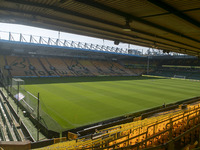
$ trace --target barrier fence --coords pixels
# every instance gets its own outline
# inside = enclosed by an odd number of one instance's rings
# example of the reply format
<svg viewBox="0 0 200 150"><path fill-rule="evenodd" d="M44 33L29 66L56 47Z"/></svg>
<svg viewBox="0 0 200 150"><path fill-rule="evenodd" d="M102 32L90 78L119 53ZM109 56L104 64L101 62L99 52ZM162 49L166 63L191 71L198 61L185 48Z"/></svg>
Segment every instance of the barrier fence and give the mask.
<svg viewBox="0 0 200 150"><path fill-rule="evenodd" d="M0 70L0 82L3 87L7 90L8 95L12 97L14 101L17 106L17 112L19 108L20 109L23 110L24 114L25 115L38 127L43 134L50 138L53 137L59 137L60 135L65 129L64 129L50 116L42 109L46 107L40 100L39 110L39 118L38 116L38 98L34 95L28 91L24 88L24 84L25 84L23 80L20 80L18 83L18 79L16 80L9 76L4 76L4 75L1 69ZM20 99L20 97L23 99L18 100L18 96ZM19 82L19 87L18 85Z"/></svg>

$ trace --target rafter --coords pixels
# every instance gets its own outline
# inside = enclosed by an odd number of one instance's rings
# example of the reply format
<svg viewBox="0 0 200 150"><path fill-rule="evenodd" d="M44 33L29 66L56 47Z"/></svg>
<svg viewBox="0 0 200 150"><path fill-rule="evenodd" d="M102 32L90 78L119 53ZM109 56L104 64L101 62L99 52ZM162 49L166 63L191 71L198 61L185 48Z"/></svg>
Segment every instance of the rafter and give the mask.
<svg viewBox="0 0 200 150"><path fill-rule="evenodd" d="M180 18L197 27L200 28L200 23L192 18L181 12L177 10L171 6L159 0L148 0L149 2L169 12L170 13L171 13Z"/></svg>
<svg viewBox="0 0 200 150"><path fill-rule="evenodd" d="M60 8L56 6L52 6L44 4L37 3L24 0L6 0L6 1L15 3L20 4L31 6L39 7L47 9L51 9L55 11L79 17L91 20L108 25L113 26L120 28L124 27L123 26L119 24L111 22L112 21L109 21L97 18L76 12L67 10L62 8ZM188 45L188 44L177 41L156 35L143 31L135 29L133 29L133 32L145 35L147 35L154 38L156 37L157 38L172 42L178 44L184 45L185 46L190 47L194 49L198 49L199 51L199 48L191 45ZM133 37L133 35L128 35L131 36ZM122 32L121 34L123 34ZM150 39L149 41L151 41Z"/></svg>
<svg viewBox="0 0 200 150"><path fill-rule="evenodd" d="M39 14L33 14L35 15L39 16L37 17L42 17L53 20L65 23L67 22L73 25L73 24L75 25L79 24L79 25L87 28L88 26L91 29L99 30L100 32L97 34L103 33L101 34L105 34L105 32L115 34L117 35L114 37L121 38L123 40L121 36L127 37L124 41L130 41L130 44L132 39L135 42L131 42L133 43L140 43L146 46L149 45L149 48L155 41L143 38L139 38L139 37L136 38L133 36L125 34L123 34L120 32L113 31L107 30L103 28L98 27L89 25L81 23L83 24L81 24L78 22L71 20L65 20L62 18L50 16L47 16L43 14L41 14L37 13ZM160 49L185 49L182 47L180 47L164 43L160 42L155 42L158 44L159 44ZM28 11L21 11L9 8L4 8L0 7L1 10L5 10L18 13L22 13L30 15L34 15L30 12ZM60 23L59 26L61 26ZM67 27L65 26L64 26L62 27ZM78 29L76 28L75 28L76 30ZM108 34L107 36L109 36ZM145 41L147 42L144 42Z"/></svg>
<svg viewBox="0 0 200 150"><path fill-rule="evenodd" d="M190 37L183 34L167 28L151 22L145 20L129 14L113 8L92 0L74 0L76 1L86 5L88 5L99 9L102 10L115 14L121 16L125 18L128 18L141 23L158 29L169 33L183 37L187 39L189 39L196 42L200 43L200 41L196 39Z"/></svg>

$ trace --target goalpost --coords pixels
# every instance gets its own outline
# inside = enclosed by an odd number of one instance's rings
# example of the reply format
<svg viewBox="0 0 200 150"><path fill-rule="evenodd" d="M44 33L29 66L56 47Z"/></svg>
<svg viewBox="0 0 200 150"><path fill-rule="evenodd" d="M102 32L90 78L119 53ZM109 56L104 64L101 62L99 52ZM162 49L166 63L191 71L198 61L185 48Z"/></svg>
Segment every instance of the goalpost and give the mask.
<svg viewBox="0 0 200 150"><path fill-rule="evenodd" d="M181 79L186 79L186 76L178 75L174 75L173 79L174 78Z"/></svg>
<svg viewBox="0 0 200 150"><path fill-rule="evenodd" d="M18 112L19 103L24 106L25 109L26 107L26 111L27 111L32 114L35 112L36 114L37 106L37 99L38 98L34 97L24 89L25 84L24 80L23 80L19 78L12 78L12 84L11 88L12 86L11 92L13 96L17 99L17 114Z"/></svg>
<svg viewBox="0 0 200 150"><path fill-rule="evenodd" d="M42 96L39 97L39 93L36 94L38 95L35 95L29 91L26 90L25 85L26 84L24 80L19 78L12 78L11 93L15 98L16 99L17 111L18 112L21 105L23 107L23 111L25 111L27 112L34 118L45 127L48 129L59 132L62 132L63 130L63 129L48 113L43 110L44 109L48 110L49 108L42 101Z"/></svg>
<svg viewBox="0 0 200 150"><path fill-rule="evenodd" d="M12 78L12 89L13 91L12 90L13 94L17 93L16 94L22 89L24 89L24 80L23 80L19 78Z"/></svg>

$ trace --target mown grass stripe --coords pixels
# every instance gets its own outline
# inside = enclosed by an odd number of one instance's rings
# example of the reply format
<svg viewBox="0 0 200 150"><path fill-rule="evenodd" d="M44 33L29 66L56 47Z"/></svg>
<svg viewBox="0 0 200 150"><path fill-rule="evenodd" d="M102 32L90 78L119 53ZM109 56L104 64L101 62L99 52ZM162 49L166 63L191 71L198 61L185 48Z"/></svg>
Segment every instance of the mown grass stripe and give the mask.
<svg viewBox="0 0 200 150"><path fill-rule="evenodd" d="M42 103L42 108L60 124L63 128L68 129L96 122L130 113L135 112L153 107L162 105L164 103L170 103L186 99L197 96L199 96L200 86L200 82L196 82L185 80L177 80L161 78L143 77L96 77L98 78L90 77L86 78L48 78L26 79L26 89L32 93L37 94L35 93L40 92Z"/></svg>

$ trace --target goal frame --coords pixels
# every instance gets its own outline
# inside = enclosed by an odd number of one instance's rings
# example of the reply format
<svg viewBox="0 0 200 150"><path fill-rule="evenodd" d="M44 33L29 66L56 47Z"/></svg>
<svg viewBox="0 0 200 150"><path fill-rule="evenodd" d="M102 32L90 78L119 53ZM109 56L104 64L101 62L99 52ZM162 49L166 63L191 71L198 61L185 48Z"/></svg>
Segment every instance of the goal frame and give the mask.
<svg viewBox="0 0 200 150"><path fill-rule="evenodd" d="M180 79L186 79L186 76L180 75L174 75L173 78Z"/></svg>

